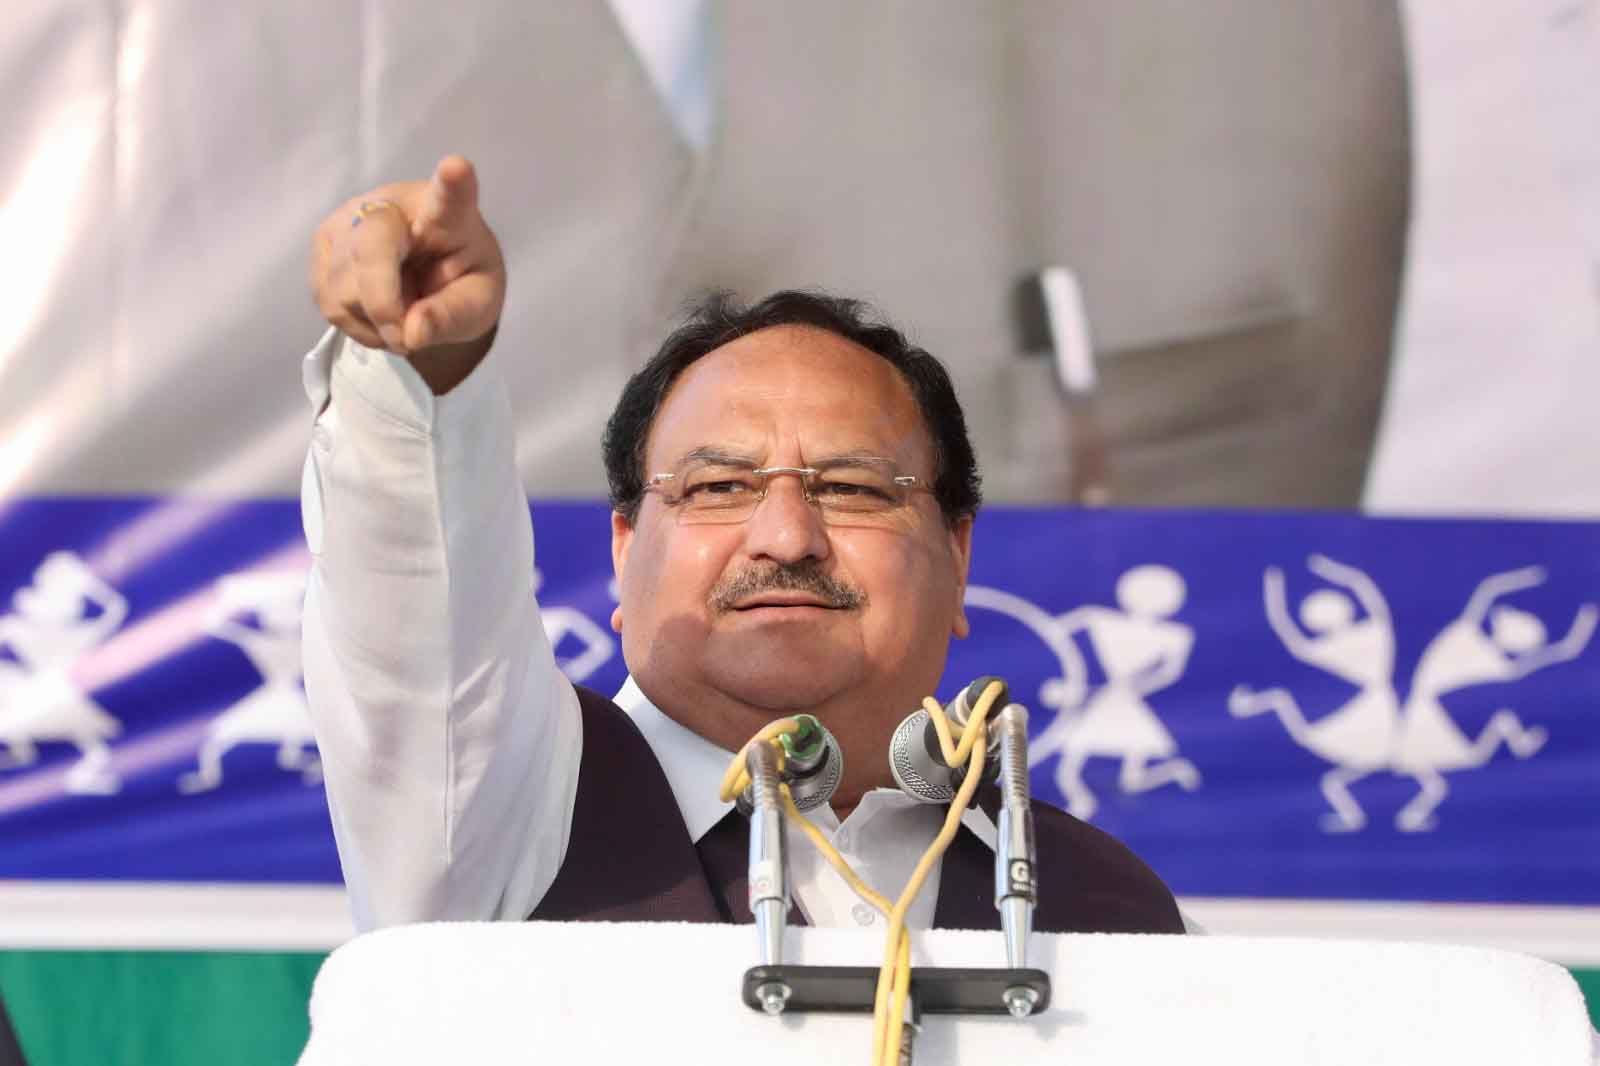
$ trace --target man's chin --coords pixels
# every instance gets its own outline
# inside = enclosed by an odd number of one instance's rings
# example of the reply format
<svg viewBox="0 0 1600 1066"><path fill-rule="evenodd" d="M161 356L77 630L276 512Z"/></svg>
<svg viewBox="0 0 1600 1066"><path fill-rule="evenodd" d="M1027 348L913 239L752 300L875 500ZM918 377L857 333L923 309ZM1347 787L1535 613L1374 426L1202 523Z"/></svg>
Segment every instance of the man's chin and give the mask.
<svg viewBox="0 0 1600 1066"><path fill-rule="evenodd" d="M717 690L753 707L777 711L816 707L859 685L863 678L864 653L858 634L835 624L832 617L807 623L801 618L785 615L769 621L742 618L716 628L706 639L704 665ZM839 612L813 612L833 616Z"/></svg>
<svg viewBox="0 0 1600 1066"><path fill-rule="evenodd" d="M718 690L731 699L760 711L782 714L808 711L822 706L853 686L853 679L828 671L789 668L761 672L740 670L720 671L713 683Z"/></svg>

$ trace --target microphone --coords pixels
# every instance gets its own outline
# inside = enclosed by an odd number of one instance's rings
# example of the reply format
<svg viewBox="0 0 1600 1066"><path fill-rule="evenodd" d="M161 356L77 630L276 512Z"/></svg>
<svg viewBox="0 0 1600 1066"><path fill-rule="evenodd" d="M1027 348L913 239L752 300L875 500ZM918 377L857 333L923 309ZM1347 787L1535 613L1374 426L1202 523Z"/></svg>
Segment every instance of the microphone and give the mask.
<svg viewBox="0 0 1600 1066"><path fill-rule="evenodd" d="M889 759L892 775L902 791L918 801L933 804L947 804L953 800L966 774L966 765L952 768L945 762L936 729L928 712L920 708L902 720L891 737ZM972 708L989 684L1002 679L987 675L977 679L946 705L945 712L950 721L963 727L968 723ZM994 781L998 775L999 736L990 729L984 771L984 781ZM1002 705L1008 700L1008 690L1003 687L994 704Z"/></svg>
<svg viewBox="0 0 1600 1066"><path fill-rule="evenodd" d="M787 784L797 808L804 812L827 802L838 786L843 766L842 751L835 737L812 715L797 715L797 730L777 737L784 750L783 768L780 773L778 755L768 743L753 744L746 753L746 765L752 783L737 797L736 806L751 819L748 859L748 904L755 919L763 966L776 966L782 964L782 947L790 901L786 855L786 818L779 785ZM767 980L754 989L758 1000L769 1015L782 1013L793 990L783 980Z"/></svg>
<svg viewBox="0 0 1600 1066"><path fill-rule="evenodd" d="M1029 792L1027 748L1027 710L1019 704L1011 703L992 720L991 735L999 737L1001 802L995 857L995 904L1000 914L1009 967L1016 969L1026 966L1026 952L1037 895L1035 842ZM1022 1018L1031 1013L1037 998L1030 987L1018 986L1006 990L1005 1001L1012 1014Z"/></svg>
<svg viewBox="0 0 1600 1066"><path fill-rule="evenodd" d="M786 749L785 769L782 777L789 785L792 798L800 811L807 812L828 802L836 790L842 776L843 762L842 750L835 737L812 715L800 715L795 717L800 727L798 731L780 738Z"/></svg>
<svg viewBox="0 0 1600 1066"><path fill-rule="evenodd" d="M785 749L784 767L778 779L789 785L791 796L800 812L808 812L828 802L836 790L842 777L843 761L842 749L834 736L814 716L804 714L793 716L799 727L795 733L781 734L778 739ZM754 773L751 784L736 799L737 810L749 817L753 809Z"/></svg>

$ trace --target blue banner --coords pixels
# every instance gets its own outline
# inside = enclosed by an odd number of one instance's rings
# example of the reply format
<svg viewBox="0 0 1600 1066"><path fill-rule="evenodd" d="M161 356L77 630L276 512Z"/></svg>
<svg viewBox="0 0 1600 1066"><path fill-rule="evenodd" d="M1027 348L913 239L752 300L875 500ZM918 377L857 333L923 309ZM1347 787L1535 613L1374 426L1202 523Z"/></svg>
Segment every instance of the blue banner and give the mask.
<svg viewBox="0 0 1600 1066"><path fill-rule="evenodd" d="M973 635L953 645L941 699L981 673L1002 674L1031 713L1035 792L1122 837L1182 895L1600 904L1600 655L1592 640L1600 594L1600 526L1594 523L1370 518L1352 514L989 509L978 522L968 603ZM300 607L307 561L295 502L140 499L20 499L0 513L0 878L336 883L339 875L299 671ZM613 634L607 511L597 502L536 505L541 604L562 667L592 688L614 692L626 673Z"/></svg>

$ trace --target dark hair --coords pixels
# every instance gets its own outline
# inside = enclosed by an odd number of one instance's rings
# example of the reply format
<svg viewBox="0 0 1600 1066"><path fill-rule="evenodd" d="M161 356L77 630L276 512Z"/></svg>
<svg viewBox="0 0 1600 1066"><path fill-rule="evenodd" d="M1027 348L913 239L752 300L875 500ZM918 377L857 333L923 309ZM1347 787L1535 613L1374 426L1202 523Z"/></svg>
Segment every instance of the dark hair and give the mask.
<svg viewBox="0 0 1600 1066"><path fill-rule="evenodd" d="M666 338L654 356L628 381L606 426L602 444L612 507L632 524L642 500L646 443L655 417L672 383L691 363L734 340L767 328L785 325L803 325L825 330L855 343L883 357L900 372L916 400L934 445L934 494L948 524L975 514L981 502L980 478L962 410L947 371L935 357L911 343L864 302L813 291L782 290L753 305L744 307L731 292L715 292L690 307L682 324Z"/></svg>

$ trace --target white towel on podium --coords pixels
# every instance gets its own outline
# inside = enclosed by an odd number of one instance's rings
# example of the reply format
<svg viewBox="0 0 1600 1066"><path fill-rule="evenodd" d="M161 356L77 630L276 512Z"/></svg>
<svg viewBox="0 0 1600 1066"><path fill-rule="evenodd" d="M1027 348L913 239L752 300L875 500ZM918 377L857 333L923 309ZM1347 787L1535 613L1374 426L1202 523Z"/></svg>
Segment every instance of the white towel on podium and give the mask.
<svg viewBox="0 0 1600 1066"><path fill-rule="evenodd" d="M1035 1019L928 1017L915 1051L918 1064L1012 1062L1226 1064L1230 1066L1415 1066L1438 1063L1454 1066L1591 1066L1591 1032L1580 991L1568 972L1532 957L1483 949L1368 942L1113 935L1034 936L1029 961L1053 975L1052 1007ZM627 1061L839 1064L866 1061L870 1053L871 1017L815 1015L769 1018L747 1009L737 997L743 970L755 961L756 937L749 927L648 924L455 924L405 926L362 936L335 951L318 976L311 1003L312 1033L301 1066L353 1063L606 1063ZM786 946L793 962L876 966L882 945L858 929L792 929ZM1004 963L998 934L935 930L914 936L915 965L996 966Z"/></svg>

